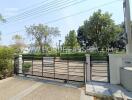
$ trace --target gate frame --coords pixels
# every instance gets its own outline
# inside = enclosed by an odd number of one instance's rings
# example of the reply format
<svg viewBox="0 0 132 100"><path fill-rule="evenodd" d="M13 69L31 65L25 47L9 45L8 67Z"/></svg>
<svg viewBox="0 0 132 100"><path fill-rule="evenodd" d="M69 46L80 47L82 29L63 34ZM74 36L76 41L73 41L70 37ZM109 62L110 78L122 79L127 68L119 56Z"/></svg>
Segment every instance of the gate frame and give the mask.
<svg viewBox="0 0 132 100"><path fill-rule="evenodd" d="M93 62L92 57L90 54L90 81L99 82L110 83L110 73L109 60L109 55L106 56L107 66L107 82L103 81L100 81L92 80L92 60Z"/></svg>
<svg viewBox="0 0 132 100"><path fill-rule="evenodd" d="M34 58L33 60L34 56L31 56L31 60L30 58L29 61L31 61L32 65L31 63L32 71L31 69L31 74L28 73L24 74L23 73L21 69L21 73L20 70L21 68L22 70L22 64L25 63L23 62L27 60L23 59L22 55L19 55L18 59L20 60L18 60L19 64L18 66L15 66L15 58L14 61L14 68L18 68L17 72L18 76L20 74L27 76L27 75L31 76L35 76L40 77L54 79L63 80L67 82L72 81L78 82L82 82L85 83L85 74L86 76L85 72L86 74L85 70L85 66L86 62L84 61L80 61L84 63L82 63L82 68L83 72L79 72L83 74L84 75L70 75L69 72L70 66L69 65L69 61L71 60L67 59L66 62L67 60L66 64L67 62L67 73L69 73L65 75L68 75L68 78L64 79L63 78L59 78L55 77L55 64L56 60L55 62L56 57L52 58L54 59L54 65L53 63L54 69L53 68L54 73L54 77L48 77L43 75L44 71L43 73L44 69L43 71L44 66L43 57L44 56L40 57L43 59L41 59L42 63L42 73L41 71L42 75L34 75L33 72L33 64ZM70 79L69 76L74 76L83 77L83 80ZM28 56L27 59L28 60Z"/></svg>

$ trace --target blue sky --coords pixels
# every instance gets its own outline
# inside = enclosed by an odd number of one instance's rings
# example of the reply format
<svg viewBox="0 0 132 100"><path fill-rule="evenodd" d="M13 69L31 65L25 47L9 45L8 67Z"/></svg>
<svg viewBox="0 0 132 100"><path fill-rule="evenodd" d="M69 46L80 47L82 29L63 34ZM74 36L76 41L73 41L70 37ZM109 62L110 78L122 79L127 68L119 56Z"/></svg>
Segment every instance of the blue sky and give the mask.
<svg viewBox="0 0 132 100"><path fill-rule="evenodd" d="M90 15L91 15L96 11L99 9L100 9L104 12L108 11L108 12L112 14L112 19L115 20L115 23L118 24L122 22L124 18L122 5L123 0L118 1L106 6L102 6L102 7L100 5L113 1L115 0L85 0L85 1L76 5L50 13L41 15L42 16L38 16L35 18L25 20L11 23L1 24L0 25L0 29L2 33L2 39L0 42L0 44L5 45L13 44L12 37L14 34L18 34L22 35L25 39L26 44L27 43L31 43L29 35L28 37L25 31L15 32L16 31L23 29L24 29L24 27L29 25L42 23L43 24L44 24L49 21L50 21L66 16L82 11L87 10L88 10L90 11L88 11L77 16L70 17L56 22L47 24L48 26L57 27L59 28L61 36L53 39L52 44L54 47L57 44L59 39L63 41L66 34L72 29L77 30L79 26L83 24L84 20L88 19ZM53 0L14 0L2 0L0 4L0 13L6 18L13 16L14 16L23 12L24 11L20 10L28 7L32 8L38 5L33 5L44 1L46 2L55 1ZM130 0L131 7L130 5L131 11L131 20L132 18L132 0ZM96 7L98 8L91 10L88 9L90 9L95 7ZM100 6L101 7L97 7L97 6ZM61 1L63 0L59 0ZM34 6L31 6L32 5Z"/></svg>

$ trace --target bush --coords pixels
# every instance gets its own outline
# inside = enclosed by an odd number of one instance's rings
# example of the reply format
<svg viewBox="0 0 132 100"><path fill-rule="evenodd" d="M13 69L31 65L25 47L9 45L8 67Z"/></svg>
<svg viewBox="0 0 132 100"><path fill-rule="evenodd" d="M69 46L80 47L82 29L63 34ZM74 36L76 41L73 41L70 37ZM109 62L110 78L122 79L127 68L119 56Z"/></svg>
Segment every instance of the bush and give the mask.
<svg viewBox="0 0 132 100"><path fill-rule="evenodd" d="M23 59L32 59L41 60L43 56L44 57L57 57L59 55L57 54L22 54Z"/></svg>
<svg viewBox="0 0 132 100"><path fill-rule="evenodd" d="M107 60L107 55L109 55L105 52L92 52L91 54L90 52L91 59L96 60Z"/></svg>
<svg viewBox="0 0 132 100"><path fill-rule="evenodd" d="M32 66L31 63L27 63L29 62L25 63L24 63L22 67L22 69L24 73L29 71L30 67Z"/></svg>
<svg viewBox="0 0 132 100"><path fill-rule="evenodd" d="M60 56L61 59L66 60L74 60L81 61L85 61L85 57L86 59L85 54L86 53L73 53L65 54L67 53L62 53Z"/></svg>
<svg viewBox="0 0 132 100"><path fill-rule="evenodd" d="M85 55L88 53L64 53L59 54L55 53L57 54L53 53L55 54L46 54L48 55L40 54L23 54L23 58L26 59L35 59L42 60L42 57L59 57L63 60L70 60L81 61L85 61L86 57ZM105 52L93 52L89 53L91 55L92 59L97 60L106 60L107 59L107 55L109 55Z"/></svg>
<svg viewBox="0 0 132 100"><path fill-rule="evenodd" d="M67 59L71 60L75 60L80 61L78 60L83 61L85 61L86 57L86 53L70 53L68 54L64 53L60 55L60 58L64 60L69 60ZM107 55L109 54L105 53L93 52L91 53L89 53L92 59L97 60L106 60L107 59Z"/></svg>
<svg viewBox="0 0 132 100"><path fill-rule="evenodd" d="M5 78L12 75L13 71L13 66L12 62L13 58L13 53L14 53L12 48L4 47L0 47L0 79Z"/></svg>

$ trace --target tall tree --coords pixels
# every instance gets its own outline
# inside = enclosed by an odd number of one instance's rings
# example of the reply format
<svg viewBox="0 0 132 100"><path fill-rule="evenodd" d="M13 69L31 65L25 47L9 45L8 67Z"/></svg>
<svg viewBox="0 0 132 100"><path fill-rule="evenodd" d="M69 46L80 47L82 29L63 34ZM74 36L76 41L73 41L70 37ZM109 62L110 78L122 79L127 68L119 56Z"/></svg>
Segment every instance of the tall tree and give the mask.
<svg viewBox="0 0 132 100"><path fill-rule="evenodd" d="M125 48L127 44L127 33L125 31L125 27L124 23L120 23L122 24L119 24L120 29L121 27L121 32L118 34L117 35L115 41L113 41L110 43L110 47L117 48L120 50L126 49ZM131 22L131 29L132 27L132 20Z"/></svg>
<svg viewBox="0 0 132 100"><path fill-rule="evenodd" d="M0 22L5 23L3 22L7 22L6 21L0 13ZM1 31L0 33L0 41L1 39Z"/></svg>
<svg viewBox="0 0 132 100"><path fill-rule="evenodd" d="M6 22L6 21L0 13L0 21L2 22Z"/></svg>
<svg viewBox="0 0 132 100"><path fill-rule="evenodd" d="M83 25L79 27L77 31L77 39L81 47L84 49L88 48L94 44L92 40L93 39L87 38L86 37L84 31L84 25Z"/></svg>
<svg viewBox="0 0 132 100"><path fill-rule="evenodd" d="M71 30L67 36L65 38L64 47L69 48L73 50L74 48L78 48L76 47L79 46L77 39L76 33L75 30Z"/></svg>
<svg viewBox="0 0 132 100"><path fill-rule="evenodd" d="M24 44L24 39L21 35L15 34L17 35L12 36L12 41L13 39L15 43L12 45L10 46L13 47L15 49L15 53L21 53L22 51L26 46L25 42Z"/></svg>
<svg viewBox="0 0 132 100"><path fill-rule="evenodd" d="M88 41L88 39L92 40L92 41L96 46L96 47L101 49L102 48L107 48L109 47L109 43L111 43L111 41L114 41L116 37L117 34L119 33L120 29L117 25L116 26L114 22L111 18L112 15L107 12L106 13L102 13L101 10L96 11L98 12L94 12L92 16L91 15L88 21L87 19L84 23L84 35Z"/></svg>
<svg viewBox="0 0 132 100"><path fill-rule="evenodd" d="M30 35L34 36L34 37L38 43L40 47L40 52L43 53L43 42L45 45L44 46L44 51L46 48L46 46L45 46L47 43L47 42L49 39L50 38L53 36L58 36L59 35L59 31L57 27L49 27L45 25L41 24L37 25L32 25L28 27L26 27L26 32Z"/></svg>

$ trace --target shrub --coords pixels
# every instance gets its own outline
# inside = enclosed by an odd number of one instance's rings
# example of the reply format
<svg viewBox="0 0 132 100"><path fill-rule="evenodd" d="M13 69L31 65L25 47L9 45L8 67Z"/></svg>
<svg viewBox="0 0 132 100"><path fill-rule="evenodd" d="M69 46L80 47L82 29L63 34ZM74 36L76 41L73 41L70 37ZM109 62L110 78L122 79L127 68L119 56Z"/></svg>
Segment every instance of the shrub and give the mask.
<svg viewBox="0 0 132 100"><path fill-rule="evenodd" d="M59 57L63 60L72 60L81 61L85 61L86 57L85 55L88 53L63 53L59 54L55 53L57 54L53 53L55 54L45 54L47 55L41 54L23 54L23 58L26 59L39 59L37 60L41 59L42 61L42 57ZM109 55L105 52L92 52L90 53L89 53L93 59L98 60L106 60L107 59L107 55Z"/></svg>
<svg viewBox="0 0 132 100"><path fill-rule="evenodd" d="M32 66L31 63L30 63L27 62L23 64L22 69L24 73L29 71L30 67Z"/></svg>
<svg viewBox="0 0 132 100"><path fill-rule="evenodd" d="M67 59L71 60L75 60L80 61L78 60L82 61L85 61L86 57L86 55L85 57L86 53L73 53L65 54L67 53L62 53L60 56L60 58L64 60L69 60ZM91 52L93 53L89 53L92 59L97 60L106 60L107 58L107 53Z"/></svg>
<svg viewBox="0 0 132 100"><path fill-rule="evenodd" d="M105 52L92 52L91 54L90 52L91 58L91 59L96 60L107 60L107 55L109 55Z"/></svg>
<svg viewBox="0 0 132 100"><path fill-rule="evenodd" d="M59 55L57 54L22 54L23 59L32 59L41 60L43 56L44 57L57 57Z"/></svg>
<svg viewBox="0 0 132 100"><path fill-rule="evenodd" d="M0 47L0 79L5 78L12 75L13 71L13 63L12 65L13 53L14 53L12 48L4 47Z"/></svg>
<svg viewBox="0 0 132 100"><path fill-rule="evenodd" d="M86 57L85 58L85 53L73 53L65 54L67 53L62 53L60 56L61 59L66 60L75 60L80 61L78 60L83 61L84 61Z"/></svg>

